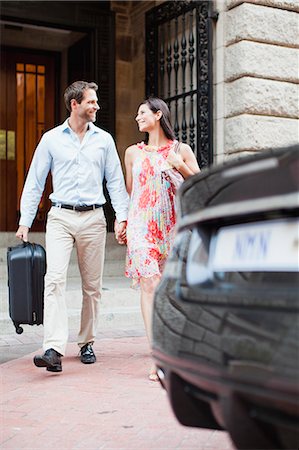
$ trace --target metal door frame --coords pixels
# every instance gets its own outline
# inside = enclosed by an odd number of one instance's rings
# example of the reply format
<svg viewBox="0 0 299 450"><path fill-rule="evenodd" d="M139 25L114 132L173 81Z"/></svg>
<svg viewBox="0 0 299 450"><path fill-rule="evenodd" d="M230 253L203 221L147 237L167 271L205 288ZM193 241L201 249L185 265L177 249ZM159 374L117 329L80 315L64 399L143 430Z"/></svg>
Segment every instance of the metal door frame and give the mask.
<svg viewBox="0 0 299 450"><path fill-rule="evenodd" d="M146 13L146 96L161 96L159 89L159 27L177 17L194 11L196 23L196 41L195 50L196 78L193 90L197 97L196 101L197 123L195 125L196 131L196 140L194 144L191 141L191 148L198 148L197 155L198 162L201 167L210 165L213 161L213 69L212 46L212 21L216 19L218 15L213 11L213 2L200 0L201 1L168 1L154 8ZM179 96L174 96L170 98L163 96L164 100L169 104L178 98L187 94L182 94ZM187 138L182 140L190 144Z"/></svg>

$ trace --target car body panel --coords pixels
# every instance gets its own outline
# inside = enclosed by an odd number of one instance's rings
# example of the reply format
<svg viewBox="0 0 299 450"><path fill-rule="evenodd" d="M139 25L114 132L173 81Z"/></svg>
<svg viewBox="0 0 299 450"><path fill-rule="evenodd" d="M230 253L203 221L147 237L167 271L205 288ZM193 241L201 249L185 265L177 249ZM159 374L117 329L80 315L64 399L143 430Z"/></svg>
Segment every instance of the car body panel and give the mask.
<svg viewBox="0 0 299 450"><path fill-rule="evenodd" d="M179 208L178 233L161 281L155 296L153 320L153 355L160 370L161 382L167 391L177 418L185 425L228 429L238 448L287 448L299 442L298 426L299 422L299 300L298 292L299 278L296 254L298 247L296 236L299 212L299 150L297 146L265 152L253 158L248 158L214 167L185 181L179 193ZM237 262L225 244L230 238L233 243L237 231L242 239L242 231L251 233L249 241L238 241L247 246ZM267 231L280 241L278 255L273 242L266 248L261 230ZM224 232L223 259L218 255L217 265L213 266L215 251L221 235ZM198 412L205 408L207 420ZM242 259L245 253L247 268ZM241 422L246 424L240 433Z"/></svg>

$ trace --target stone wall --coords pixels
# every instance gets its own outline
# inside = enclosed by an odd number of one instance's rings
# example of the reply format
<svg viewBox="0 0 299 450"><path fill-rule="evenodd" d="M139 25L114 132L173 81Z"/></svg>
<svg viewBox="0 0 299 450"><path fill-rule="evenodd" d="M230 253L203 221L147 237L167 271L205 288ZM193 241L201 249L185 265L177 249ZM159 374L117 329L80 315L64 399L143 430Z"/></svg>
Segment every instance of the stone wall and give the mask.
<svg viewBox="0 0 299 450"><path fill-rule="evenodd" d="M116 137L118 149L122 160L123 160L125 149L130 145L142 139L143 136L138 131L135 121L136 112L139 105L145 97L145 43L146 39L145 32L145 12L161 2L155 1L111 1L111 8L115 11L116 17L116 125Z"/></svg>
<svg viewBox="0 0 299 450"><path fill-rule="evenodd" d="M219 14L214 30L214 145L216 162L241 153L246 154L272 147L291 144L298 141L298 61L299 57L298 40L299 5L297 0L215 0L214 5ZM145 12L164 1L114 1L110 4L116 15L116 138L119 152L122 160L126 147L142 138L134 121L138 105L145 98Z"/></svg>
<svg viewBox="0 0 299 450"><path fill-rule="evenodd" d="M298 63L299 59L298 40L299 3L295 0L253 0L244 2L240 0L216 1L216 7L219 13L219 19L215 27L214 54L215 67L214 74L215 109L215 137L216 161L242 153L246 154L268 148L292 144L298 142Z"/></svg>

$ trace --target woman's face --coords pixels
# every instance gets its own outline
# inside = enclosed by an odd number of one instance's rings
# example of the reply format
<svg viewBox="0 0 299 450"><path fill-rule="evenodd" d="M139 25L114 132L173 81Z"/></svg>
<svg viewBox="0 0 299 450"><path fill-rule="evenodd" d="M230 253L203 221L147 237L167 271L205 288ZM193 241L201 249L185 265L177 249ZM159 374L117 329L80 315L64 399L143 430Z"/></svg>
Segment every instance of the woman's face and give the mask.
<svg viewBox="0 0 299 450"><path fill-rule="evenodd" d="M150 108L149 108L147 104L142 104L138 109L137 115L135 119L138 125L139 131L142 132L149 132L153 130L158 124L159 126L159 120L160 116L159 111L156 113L152 112Z"/></svg>

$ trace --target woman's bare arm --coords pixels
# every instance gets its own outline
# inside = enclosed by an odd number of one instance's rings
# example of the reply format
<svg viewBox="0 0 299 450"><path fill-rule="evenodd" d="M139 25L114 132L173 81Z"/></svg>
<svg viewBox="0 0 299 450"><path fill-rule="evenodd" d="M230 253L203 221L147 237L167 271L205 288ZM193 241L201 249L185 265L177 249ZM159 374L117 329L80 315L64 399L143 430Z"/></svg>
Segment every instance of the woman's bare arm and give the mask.
<svg viewBox="0 0 299 450"><path fill-rule="evenodd" d="M179 152L177 153L173 150L170 151L167 160L170 164L178 170L185 179L201 171L199 167L195 156L190 146L184 143L180 143Z"/></svg>

